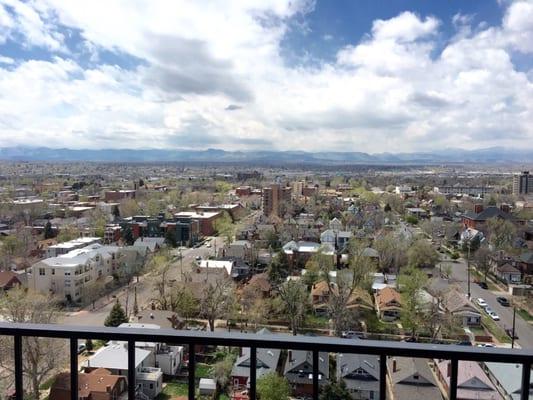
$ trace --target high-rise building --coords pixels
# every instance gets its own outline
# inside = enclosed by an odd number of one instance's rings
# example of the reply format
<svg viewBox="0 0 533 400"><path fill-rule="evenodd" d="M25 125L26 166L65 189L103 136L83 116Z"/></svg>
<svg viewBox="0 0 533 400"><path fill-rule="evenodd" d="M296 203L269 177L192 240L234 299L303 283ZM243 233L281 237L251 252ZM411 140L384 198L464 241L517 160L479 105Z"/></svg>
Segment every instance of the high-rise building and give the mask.
<svg viewBox="0 0 533 400"><path fill-rule="evenodd" d="M273 184L268 187L263 188L263 196L262 200L263 212L264 215L272 215L281 216L285 204L291 202L291 187L284 186L284 187L278 184Z"/></svg>
<svg viewBox="0 0 533 400"><path fill-rule="evenodd" d="M533 175L530 175L529 171L524 171L519 174L515 174L513 177L513 195L522 195L533 194Z"/></svg>

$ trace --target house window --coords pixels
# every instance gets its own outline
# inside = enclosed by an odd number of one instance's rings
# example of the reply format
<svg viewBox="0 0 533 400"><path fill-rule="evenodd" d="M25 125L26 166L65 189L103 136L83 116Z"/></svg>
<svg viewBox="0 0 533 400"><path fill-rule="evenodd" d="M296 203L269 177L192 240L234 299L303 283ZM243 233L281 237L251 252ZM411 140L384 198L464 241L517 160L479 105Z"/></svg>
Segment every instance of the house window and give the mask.
<svg viewBox="0 0 533 400"><path fill-rule="evenodd" d="M51 271L51 275L55 275L55 269L52 269Z"/></svg>
<svg viewBox="0 0 533 400"><path fill-rule="evenodd" d="M414 374L413 377L414 380L418 380L419 379L419 375L418 374Z"/></svg>
<svg viewBox="0 0 533 400"><path fill-rule="evenodd" d="M39 268L39 274L40 276L44 276L45 274L45 269L43 268Z"/></svg>
<svg viewBox="0 0 533 400"><path fill-rule="evenodd" d="M151 388L149 389L153 389L153 383L150 383L149 387Z"/></svg>
<svg viewBox="0 0 533 400"><path fill-rule="evenodd" d="M372 400L374 399L374 391L370 391L369 394L369 399Z"/></svg>

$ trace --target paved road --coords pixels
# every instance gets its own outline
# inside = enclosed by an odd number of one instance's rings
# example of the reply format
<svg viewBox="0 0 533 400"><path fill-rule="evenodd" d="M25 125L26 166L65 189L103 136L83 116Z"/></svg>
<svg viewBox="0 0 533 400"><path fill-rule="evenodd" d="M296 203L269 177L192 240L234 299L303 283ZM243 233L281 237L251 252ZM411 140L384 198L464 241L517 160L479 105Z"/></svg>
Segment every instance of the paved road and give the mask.
<svg viewBox="0 0 533 400"><path fill-rule="evenodd" d="M60 320L61 323L69 325L94 326L102 326L116 299L110 296L101 299L96 304L96 308L94 311L91 305L79 311L65 314ZM182 254L182 259L174 261L168 276L168 280L179 280L182 272L190 272L191 268L191 264L198 256L206 258L215 254L215 248L219 249L223 244L224 239L220 237L214 237L209 240L209 244L205 244L198 248L191 248L183 249ZM140 277L139 282L132 283L129 288L125 287L118 290L113 293L119 300L124 307L128 304L128 312L131 313L134 300L134 287L137 287L137 297L140 309L149 307L150 302L154 295L153 278L152 274L147 274ZM174 249L176 256L180 251Z"/></svg>
<svg viewBox="0 0 533 400"><path fill-rule="evenodd" d="M500 321L495 322L503 328L512 328L513 311L511 307L504 307L499 304L495 298L499 296L510 297L507 293L487 290L483 289L475 283L471 283L471 294L473 302L480 297L484 299L488 304L500 317ZM516 313L516 333L519 338L517 341L520 346L524 348L533 348L533 328ZM460 284L463 290L467 293L467 269L465 260L460 259L455 262L446 261L445 264L452 264L452 279Z"/></svg>

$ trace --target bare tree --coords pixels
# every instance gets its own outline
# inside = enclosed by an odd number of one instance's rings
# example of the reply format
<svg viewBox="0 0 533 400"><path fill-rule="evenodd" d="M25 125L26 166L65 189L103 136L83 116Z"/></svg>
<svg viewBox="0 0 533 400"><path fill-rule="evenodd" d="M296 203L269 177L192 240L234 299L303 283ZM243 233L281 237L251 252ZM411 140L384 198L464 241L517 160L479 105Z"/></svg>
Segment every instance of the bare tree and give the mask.
<svg viewBox="0 0 533 400"><path fill-rule="evenodd" d="M489 236L489 240L494 247L499 250L504 250L511 246L517 231L513 223L507 220L503 220L498 218L489 218L486 223Z"/></svg>
<svg viewBox="0 0 533 400"><path fill-rule="evenodd" d="M39 399L40 394L39 389L42 383L51 376L57 370L63 366L66 360L65 353L61 348L67 344L63 341L56 339L32 337L23 337L22 343L23 347L23 374L27 379L25 381L33 399ZM38 323L43 324L54 323L56 319L57 309L54 301L50 297L28 292L24 289L14 288L4 294L0 297L0 314L7 322L24 323ZM9 375L3 378L8 380L8 385L12 384L11 380L14 376L14 363L11 338L0 337L0 346L3 350L0 354L0 366Z"/></svg>
<svg viewBox="0 0 533 400"><path fill-rule="evenodd" d="M213 281L206 283L200 302L200 313L208 322L210 330L214 331L216 319L224 317L231 309L234 299L233 285L230 279L226 277L219 277Z"/></svg>
<svg viewBox="0 0 533 400"><path fill-rule="evenodd" d="M308 300L308 294L305 285L299 281L290 280L279 286L278 291L279 296L283 303L285 316L289 319L291 331L293 335L296 335L304 319L306 307Z"/></svg>

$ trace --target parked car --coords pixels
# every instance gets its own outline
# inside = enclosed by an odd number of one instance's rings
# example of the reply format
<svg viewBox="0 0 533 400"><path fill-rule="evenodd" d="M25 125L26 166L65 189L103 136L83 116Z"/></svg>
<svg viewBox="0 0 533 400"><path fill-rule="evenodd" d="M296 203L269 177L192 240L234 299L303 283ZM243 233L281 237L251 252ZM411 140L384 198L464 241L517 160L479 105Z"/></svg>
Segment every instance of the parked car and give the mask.
<svg viewBox="0 0 533 400"><path fill-rule="evenodd" d="M479 281L478 284L481 288L487 290L488 288L488 287L487 283L483 281Z"/></svg>
<svg viewBox="0 0 533 400"><path fill-rule="evenodd" d="M490 313L494 312L491 307L487 305L484 309L485 312L490 315Z"/></svg>
<svg viewBox="0 0 533 400"><path fill-rule="evenodd" d="M495 313L497 312L492 311L489 313L488 314L493 320L498 321L500 320L500 317Z"/></svg>
<svg viewBox="0 0 533 400"><path fill-rule="evenodd" d="M482 298L477 298L476 302L480 307L484 307L483 308L488 306L488 305L484 299Z"/></svg>
<svg viewBox="0 0 533 400"><path fill-rule="evenodd" d="M509 307L510 306L510 302L509 301L506 297L500 297L502 296L498 297L497 298L498 303L505 307Z"/></svg>
<svg viewBox="0 0 533 400"><path fill-rule="evenodd" d="M505 331L507 335L511 338L513 338L513 330L510 328L506 328ZM515 330L514 339L518 339L520 338L516 335L516 331Z"/></svg>
<svg viewBox="0 0 533 400"><path fill-rule="evenodd" d="M483 344L478 344L477 347L483 347L492 348L497 347L494 344L490 343L481 343Z"/></svg>
<svg viewBox="0 0 533 400"><path fill-rule="evenodd" d="M196 262L197 261L201 261L202 259L202 257L198 255L198 256L195 257Z"/></svg>
<svg viewBox="0 0 533 400"><path fill-rule="evenodd" d="M78 354L79 354L83 353L86 349L86 345L84 344L78 344L77 350Z"/></svg>

